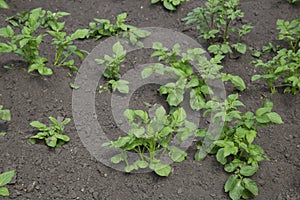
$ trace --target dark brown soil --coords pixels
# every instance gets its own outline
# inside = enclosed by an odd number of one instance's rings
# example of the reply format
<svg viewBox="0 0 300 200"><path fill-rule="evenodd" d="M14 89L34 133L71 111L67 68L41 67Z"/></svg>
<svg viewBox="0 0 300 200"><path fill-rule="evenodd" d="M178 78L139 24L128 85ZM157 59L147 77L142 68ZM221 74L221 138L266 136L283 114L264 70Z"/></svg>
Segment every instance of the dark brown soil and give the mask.
<svg viewBox="0 0 300 200"><path fill-rule="evenodd" d="M26 72L26 64L17 57L1 55L0 66L13 63L14 67L8 70L0 67L0 103L12 112L12 121L0 126L0 130L7 131L7 135L0 138L1 157L0 172L15 169L16 175L13 181L8 186L12 196L3 199L32 200L41 199L45 200L64 199L83 199L87 200L98 199L200 199L206 200L215 199L230 199L223 191L223 186L228 176L213 156L208 156L203 162L197 162L192 158L195 151L194 147L189 149L189 156L183 163L173 164L174 172L167 178L160 178L152 173L142 174L126 174L107 167L93 158L83 145L78 136L73 122L66 127L65 133L71 137L71 141L61 148L51 149L42 144L31 145L27 138L33 134L33 130L29 125L30 121L37 120L48 123L48 116L55 116L72 117L72 91L69 87L69 83L75 80L66 76L68 69L60 68L54 68L54 74L49 77L33 76ZM300 96L278 93L271 96L262 82L251 83L250 79L254 72L253 66L249 64L252 58L249 53L237 59L226 59L224 66L224 71L241 76L249 88L244 92L240 93L241 99L246 105L248 110L253 111L263 104L263 96L269 97L274 103L275 109L282 117L285 124L261 129L256 142L262 146L270 157L270 161L262 162L259 170L253 178L259 184L259 196L254 199L265 200L300 200ZM79 28L87 27L89 22L94 18L104 18L113 19L122 12L128 12L128 23L140 27L163 27L182 32L196 39L198 34L194 29L186 26L181 20L189 11L205 2L192 0L181 5L176 12L168 12L160 5L151 5L150 0L77 0L8 0L11 9L0 11L0 27L6 26L4 19L17 13L39 7L55 11L63 11L71 13L71 17L66 17L66 28L69 33ZM245 14L244 22L250 23L256 27L245 39L250 46L259 49L270 41L275 41L277 36L276 21L279 17L288 21L300 17L300 5L291 5L285 0L241 0L241 7ZM109 131L113 130L114 123L103 105L109 103L109 99L107 102L96 104L100 116L99 120ZM150 86L145 90L140 90L136 97L136 108L139 108L143 98L149 98L155 101L161 98L143 94L145 91L151 93L158 87ZM90 51L100 43L90 40L78 43L80 48ZM45 45L42 49L42 54L48 57L54 55L52 49ZM135 107L134 101L130 107ZM228 88L229 94L232 89Z"/></svg>

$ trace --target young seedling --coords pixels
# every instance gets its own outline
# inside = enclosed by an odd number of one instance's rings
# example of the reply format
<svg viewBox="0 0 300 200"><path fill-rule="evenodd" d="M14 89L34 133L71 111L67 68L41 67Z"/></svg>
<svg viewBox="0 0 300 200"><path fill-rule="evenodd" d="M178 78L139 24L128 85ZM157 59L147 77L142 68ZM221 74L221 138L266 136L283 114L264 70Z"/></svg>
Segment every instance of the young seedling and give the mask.
<svg viewBox="0 0 300 200"><path fill-rule="evenodd" d="M165 8L172 11L176 10L176 7L180 5L181 3L189 1L187 0L151 0L151 3L154 4L160 2L162 2Z"/></svg>
<svg viewBox="0 0 300 200"><path fill-rule="evenodd" d="M8 9L9 7L7 3L3 0L0 0L0 8Z"/></svg>
<svg viewBox="0 0 300 200"><path fill-rule="evenodd" d="M232 26L232 23L239 19L244 17L244 13L238 8L239 4L239 0L231 0L227 1L223 0L207 0L204 7L200 7L196 8L191 12L187 16L184 20L189 24L196 23L196 28L200 30L200 37L205 39L209 41L210 45L208 49L210 52L216 55L219 54L224 55L222 54L232 53L232 48L244 55L247 49L247 45L241 42L243 36L250 32L253 27L251 25L243 24L240 28ZM235 31L237 34L237 38L236 42L233 42L232 35Z"/></svg>
<svg viewBox="0 0 300 200"><path fill-rule="evenodd" d="M172 168L169 164L159 160L159 156L168 156L173 162L180 162L184 160L187 155L188 154L178 147L170 144L171 140L175 138L180 142L192 136L196 128L196 125L186 120L186 114L183 108L179 108L175 110L170 114L167 114L164 108L161 106L156 109L154 116L150 118L147 112L140 110L125 110L124 115L130 125L130 129L127 135L128 136L120 137L115 141L108 143L103 145L119 149L121 153L116 155L111 158L111 161L116 164L124 161L125 165L124 171L128 172L149 167L151 169L160 176L168 176L170 173ZM139 153L139 160L129 161L127 154L130 150Z"/></svg>
<svg viewBox="0 0 300 200"><path fill-rule="evenodd" d="M105 69L103 73L103 76L110 80L104 86L100 86L99 91L101 93L103 89L108 90L110 90L110 86L111 87L113 91L117 90L121 93L128 93L129 90L128 85L128 81L122 80L117 80L122 77L121 76L119 72L120 68L120 62L121 64L124 60L126 56L126 51L123 47L120 42L116 42L118 43L114 44L112 49L113 51L113 56L106 55L105 54L104 59L95 59L96 63L100 64L105 66Z"/></svg>
<svg viewBox="0 0 300 200"><path fill-rule="evenodd" d="M281 19L278 19L277 22L277 28L279 31L278 39L286 41L290 46L294 53L295 52L298 50L299 50L300 44L299 46L300 38L300 20L298 19L296 19L290 22L289 21L285 21Z"/></svg>
<svg viewBox="0 0 300 200"><path fill-rule="evenodd" d="M15 171L13 170L5 172L1 174L0 175L0 196L8 196L10 195L9 190L4 186L6 185L11 182L11 181L13 178L15 174Z"/></svg>
<svg viewBox="0 0 300 200"><path fill-rule="evenodd" d="M222 131L220 135L214 137L208 133L205 129L197 133L203 138L208 138L211 143L216 145L211 148L204 149L203 147L205 139L200 140L198 143L199 152L195 156L196 160L201 160L205 157L202 156L204 152L215 154L218 162L224 165L224 170L229 173L233 173L227 180L224 187L225 192L228 192L231 200L247 199L258 195L258 188L255 182L250 177L256 173L259 167L258 163L266 159L268 160L268 156L264 152L262 148L258 145L253 143L257 136L257 132L260 127L277 124L282 124L283 122L279 114L272 111L273 107L273 103L267 100L262 108L257 109L255 113L249 112L243 113L237 109L244 106L242 102L238 100L238 94L233 94L228 96L225 102L221 103L213 100L207 102L206 107L205 115L212 114L212 122L223 122L223 127L219 127Z"/></svg>
<svg viewBox="0 0 300 200"><path fill-rule="evenodd" d="M203 55L205 51L199 48L192 49L188 49L186 53L181 53L180 47L177 43L170 52L166 47L163 47L161 43L153 43L153 48L155 51L152 55L152 57L158 57L159 61L166 63L166 65L161 64L161 63L154 66L150 66L143 69L142 74L142 78L147 78L154 72L161 74L165 74L176 78L176 82L171 82L161 86L159 90L160 94L167 94L167 101L170 106L178 106L183 101L186 90L191 89L190 96L190 105L193 110L201 110L204 106L208 95L212 94L211 88L206 84L208 80L214 80L221 79L224 81L230 81L241 90L245 90L245 85L243 81L240 77L231 75L230 74L220 73L221 66L220 63L223 57L219 55L209 60ZM197 65L198 71L194 71L191 63L196 61ZM195 75L200 72L201 78Z"/></svg>
<svg viewBox="0 0 300 200"><path fill-rule="evenodd" d="M0 122L1 120L6 121L10 121L11 119L11 114L10 110L3 110L3 106L1 104L0 107ZM0 132L0 136L3 136L7 133L4 132Z"/></svg>
<svg viewBox="0 0 300 200"><path fill-rule="evenodd" d="M45 140L46 144L50 147L59 147L70 140L70 139L67 135L63 135L64 128L71 120L70 118L66 118L64 121L60 122L59 120L52 117L48 117L52 123L48 126L38 121L34 121L30 123L31 126L36 128L40 131L37 134L29 138L29 141L33 144L35 144L37 139L41 140Z"/></svg>
<svg viewBox="0 0 300 200"><path fill-rule="evenodd" d="M137 28L131 25L125 24L127 16L127 13L122 13L117 16L116 24L112 24L109 20L105 19L94 19L94 22L90 22L89 25L90 26L89 37L94 38L97 40L102 38L103 37L115 36L124 38L129 40L129 41L132 45L143 46L142 41L138 41L143 38L148 37L151 33Z"/></svg>

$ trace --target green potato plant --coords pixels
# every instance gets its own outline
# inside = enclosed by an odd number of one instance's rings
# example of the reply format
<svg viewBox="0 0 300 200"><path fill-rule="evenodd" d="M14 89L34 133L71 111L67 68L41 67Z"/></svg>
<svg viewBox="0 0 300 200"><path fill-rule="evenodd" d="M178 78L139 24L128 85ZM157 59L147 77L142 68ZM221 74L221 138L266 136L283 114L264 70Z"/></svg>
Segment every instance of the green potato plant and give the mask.
<svg viewBox="0 0 300 200"><path fill-rule="evenodd" d="M9 7L7 3L3 0L0 0L0 8L8 9Z"/></svg>
<svg viewBox="0 0 300 200"><path fill-rule="evenodd" d="M263 60L259 59L253 62L257 68L261 70L264 74L257 74L251 77L253 82L259 79L263 79L268 85L272 94L276 92L276 88L280 86L285 86L284 92L295 94L299 93L300 89L300 47L300 20L294 20L290 22L279 19L277 22L277 28L279 32L278 40L282 40L286 41L290 48L290 49L285 48L281 47L271 48L272 51L275 51L275 55L272 59L265 62ZM277 85L278 80L282 80L282 85ZM270 47L274 47L273 45Z"/></svg>
<svg viewBox="0 0 300 200"><path fill-rule="evenodd" d="M150 32L145 31L137 28L131 25L125 24L127 16L127 13L122 13L117 16L116 24L111 24L110 20L104 19L96 19L95 17L94 22L89 23L90 30L89 31L89 37L93 38L97 40L102 38L103 37L115 36L123 38L128 39L131 44L134 45L143 46L142 42L138 40L146 37L150 35Z"/></svg>
<svg viewBox="0 0 300 200"><path fill-rule="evenodd" d="M160 2L162 2L165 8L172 11L176 10L176 7L180 5L181 3L189 1L187 0L151 0L151 3L154 4Z"/></svg>
<svg viewBox="0 0 300 200"><path fill-rule="evenodd" d="M11 114L10 110L4 110L2 105L0 105L0 120L6 121L10 121L11 119ZM4 132L0 132L0 136L3 136L7 133Z"/></svg>
<svg viewBox="0 0 300 200"><path fill-rule="evenodd" d="M15 171L13 170L5 172L1 174L0 175L0 196L8 196L10 195L9 190L4 186L6 185L11 182L11 181L13 178L15 174Z"/></svg>
<svg viewBox="0 0 300 200"><path fill-rule="evenodd" d="M244 113L237 109L245 106L242 102L238 100L238 94L232 94L227 97L226 101L221 103L217 101L213 100L207 102L205 114L203 115L212 114L212 122L224 122L222 128L220 126L221 134L217 136L212 136L206 129L199 131L197 131L196 136L202 138L198 142L198 152L195 156L195 160L202 160L207 153L215 154L218 162L224 165L224 170L229 173L232 173L227 180L224 187L225 192L228 192L231 200L247 199L258 195L258 188L255 182L250 177L256 173L259 167L258 163L266 159L268 160L268 156L264 152L262 148L258 145L253 143L257 135L258 129L263 126L278 124L282 124L283 122L279 114L272 111L273 107L273 103L267 100L262 108L258 108L255 113L249 111ZM209 142L215 145L207 149L206 141L211 141Z"/></svg>
<svg viewBox="0 0 300 200"><path fill-rule="evenodd" d="M18 55L24 59L29 65L28 72L37 71L42 75L50 75L53 73L51 69L45 66L48 61L45 57L39 56L39 47L43 39L47 35L42 33L38 34L38 31L41 27L44 28L48 27L50 23L55 23L61 17L68 15L68 13L61 12L55 13L50 12L52 11L46 11L40 8L36 8L28 12L18 13L17 15L7 18L7 20L11 25L5 26L7 27L0 28L0 36L11 40L9 41L0 43L0 53L14 53ZM17 34L16 32L21 32Z"/></svg>
<svg viewBox="0 0 300 200"><path fill-rule="evenodd" d="M37 139L42 140L44 140L49 147L60 147L71 139L68 136L63 134L64 128L71 120L70 118L66 118L64 121L60 122L59 120L49 116L49 120L53 123L48 126L38 121L34 121L30 123L31 126L36 128L40 131L35 135L30 137L29 140L32 144L35 144Z"/></svg>
<svg viewBox="0 0 300 200"><path fill-rule="evenodd" d="M64 66L68 67L73 71L77 71L78 69L74 64L74 59L67 60L72 54L76 54L78 56L83 60L85 56L84 51L77 48L73 43L74 40L86 38L88 36L89 30L87 29L79 29L69 36L67 36L67 33L62 31L64 27L64 22L56 23L50 23L50 26L52 30L46 32L49 33L52 37L53 35L52 44L56 45L55 46L56 50L54 65L59 66Z"/></svg>
<svg viewBox="0 0 300 200"><path fill-rule="evenodd" d="M113 92L117 90L121 93L127 93L129 92L128 81L122 80L117 80L122 77L121 76L119 72L120 70L120 65L124 60L126 56L126 51L123 47L120 42L118 42L113 45L112 51L113 49L113 55L112 57L108 55L104 55L104 59L95 59L96 63L100 64L105 66L105 69L103 73L103 76L110 80L104 86L100 86L99 91L100 92L104 91L102 90L104 89L109 91L111 86Z"/></svg>
<svg viewBox="0 0 300 200"><path fill-rule="evenodd" d="M232 49L244 55L247 49L247 45L241 41L243 36L249 33L253 27L252 25L245 24L240 27L236 27L231 24L244 17L244 13L238 8L239 4L239 0L231 0L227 1L223 0L207 0L204 7L200 7L196 8L191 12L184 19L187 24L192 24L196 23L196 27L200 32L200 37L204 39L209 41L210 45L208 49L210 53L223 55L224 54L232 53ZM237 33L237 38L232 38L234 37L233 33Z"/></svg>
<svg viewBox="0 0 300 200"><path fill-rule="evenodd" d="M124 112L124 116L127 120L130 126L127 136L120 137L115 141L103 144L103 146L113 147L118 149L122 152L116 155L111 158L111 162L117 164L121 162L125 163L124 171L129 172L135 170L142 169L147 167L153 170L158 176L168 176L172 169L169 164L159 160L159 156L168 156L173 162L180 162L184 160L187 155L187 153L178 147L171 144L172 137L181 142L193 135L193 133L196 129L196 125L186 120L186 114L183 108L174 109L170 114L167 114L165 108L161 106L156 109L154 116L150 118L147 112L140 110L132 110L128 109ZM139 154L139 159L129 162L127 154L129 151L133 151Z"/></svg>
<svg viewBox="0 0 300 200"><path fill-rule="evenodd" d="M244 90L246 87L243 81L240 77L219 72L223 68L220 64L223 56L219 55L209 60L203 55L205 51L199 48L192 49L188 49L186 53L180 54L180 45L175 44L171 52L167 48L163 47L161 43L153 43L153 48L155 51L152 55L152 57L157 57L160 62L164 62L166 65L160 63L155 65L144 68L142 72L142 78L147 78L154 72L167 75L176 78L176 82L171 82L161 86L159 90L160 94L164 94L167 95L167 101L170 106L178 106L183 101L185 92L190 88L190 107L195 110L200 110L205 107L206 97L212 93L211 88L206 84L208 80L213 80L222 79L224 82L229 80L240 90ZM191 62L196 62L198 72L194 71ZM200 72L201 78L199 78L196 74Z"/></svg>

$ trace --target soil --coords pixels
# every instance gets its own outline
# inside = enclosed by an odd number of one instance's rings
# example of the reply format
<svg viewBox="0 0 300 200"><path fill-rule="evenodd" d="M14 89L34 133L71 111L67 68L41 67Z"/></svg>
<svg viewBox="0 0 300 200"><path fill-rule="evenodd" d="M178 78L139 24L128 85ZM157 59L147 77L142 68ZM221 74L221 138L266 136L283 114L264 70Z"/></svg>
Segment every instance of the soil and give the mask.
<svg viewBox="0 0 300 200"><path fill-rule="evenodd" d="M15 64L11 69L0 68L0 102L6 108L11 110L12 119L9 123L1 124L0 130L8 132L6 136L0 138L1 157L0 172L16 169L16 176L8 186L11 196L2 199L30 200L81 199L87 200L100 199L199 199L207 200L214 199L229 199L228 195L223 192L223 186L228 176L213 156L208 156L203 162L197 162L192 158L196 150L193 146L188 151L189 155L185 161L172 165L174 170L168 178L161 178L152 173L140 174L126 174L110 168L93 158L83 145L77 133L73 122L66 127L65 133L71 137L71 141L61 148L50 149L42 143L33 145L28 142L28 137L32 135L34 130L29 125L30 121L37 120L48 123L48 116L72 117L72 91L69 87L69 82L74 82L75 76L70 78L66 75L69 70L64 68L53 68L54 74L48 77L34 76L26 72L27 64L13 55L1 55L0 66ZM245 81L248 87L246 91L240 93L240 98L245 104L247 110L254 111L263 104L263 95L274 101L275 109L283 118L284 124L261 129L256 142L263 147L271 159L261 163L260 168L253 178L259 185L259 196L254 199L261 200L300 200L300 96L280 93L270 95L265 85L261 82L250 83L250 78L255 72L254 68L250 63L252 56L248 53L237 59L226 58L223 71L241 76ZM169 12L160 5L151 5L150 0L84 0L25 0L8 0L9 10L1 10L0 17L0 27L6 26L4 19L17 13L39 7L47 10L70 12L71 16L65 18L67 31L70 33L79 28L85 28L93 18L102 18L113 19L122 12L128 12L128 23L138 27L163 27L183 32L196 40L198 33L190 26L186 26L181 19L194 8L204 4L204 1L191 0L187 3L183 3L176 12ZM251 23L255 27L251 33L244 38L248 45L258 50L269 42L275 42L277 36L276 21L279 17L288 21L300 17L300 5L291 5L285 0L242 0L241 9L246 13L243 22ZM96 104L98 119L105 128L106 132L110 132L116 128L108 108L109 98L104 95L103 100ZM144 99L150 101L162 101L155 92L158 86L150 84L147 88L137 91L130 106L134 108L140 108ZM100 43L92 40L85 40L77 43L79 48L90 51ZM53 57L53 48L48 48L49 40L41 48L42 56ZM232 88L228 85L227 92L232 92ZM76 65L81 65L78 59Z"/></svg>

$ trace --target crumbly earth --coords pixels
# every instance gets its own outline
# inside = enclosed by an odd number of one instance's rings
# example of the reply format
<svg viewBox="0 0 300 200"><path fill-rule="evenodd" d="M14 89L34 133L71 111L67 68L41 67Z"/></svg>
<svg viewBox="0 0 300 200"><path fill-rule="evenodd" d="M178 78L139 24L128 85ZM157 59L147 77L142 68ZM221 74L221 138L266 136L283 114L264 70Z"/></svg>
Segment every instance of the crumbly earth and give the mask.
<svg viewBox="0 0 300 200"><path fill-rule="evenodd" d="M228 195L223 192L223 186L228 176L213 156L208 156L203 162L197 162L192 158L196 150L193 146L188 151L188 158L181 163L173 164L174 172L167 178L161 178L152 173L140 174L126 174L107 167L92 157L83 145L76 132L74 121L66 127L65 133L71 137L71 141L61 148L50 149L42 143L33 145L28 142L28 137L32 135L34 131L28 124L35 119L46 123L48 116L72 117L72 91L69 87L69 82L74 82L75 77L67 77L68 68L54 68L54 74L48 77L34 76L26 72L26 63L12 55L1 55L0 66L14 64L11 70L0 67L0 102L13 113L11 122L0 125L0 131L7 131L7 135L0 138L0 172L16 169L16 176L8 186L11 196L2 199L31 200L44 199L42 200L80 199L84 200L101 199L193 199L213 200L229 199ZM260 169L253 178L259 185L259 196L254 199L261 200L300 200L300 96L278 93L271 96L263 82L250 83L250 78L255 72L254 68L250 63L252 58L249 53L237 59L226 58L224 65L224 71L241 76L245 81L248 87L246 91L240 93L240 98L245 104L247 110L253 111L262 105L264 95L274 101L275 109L283 118L284 124L261 129L256 142L262 146L270 157L270 161L265 161L260 164ZM87 27L89 22L96 18L114 19L119 13L128 12L128 23L140 27L166 27L186 34L197 40L197 31L190 26L186 26L181 20L189 11L205 2L192 0L181 5L176 12L168 12L160 5L151 5L150 0L84 0L8 0L11 9L0 11L0 27L6 26L4 19L17 13L39 7L54 11L63 11L71 13L70 17L65 17L66 28L69 33L79 28ZM258 50L269 42L274 42L277 36L276 21L279 17L288 21L300 17L300 5L289 5L286 0L243 0L240 7L245 13L245 17L242 22L250 23L255 27L251 33L244 38L247 44ZM116 129L112 118L109 114L109 98L104 94L102 100L97 102L98 119L108 132ZM137 91L131 104L131 108L137 108L145 101L151 101L162 100L155 93L157 86L151 84L148 88ZM90 40L78 41L79 48L90 51L100 43ZM52 59L54 54L53 47L49 47L49 41L46 41L41 49L42 55ZM228 85L228 93L233 92ZM101 94L96 96L101 99Z"/></svg>

